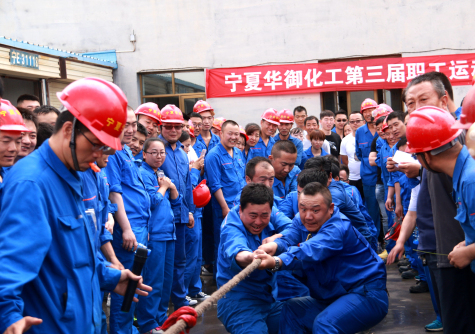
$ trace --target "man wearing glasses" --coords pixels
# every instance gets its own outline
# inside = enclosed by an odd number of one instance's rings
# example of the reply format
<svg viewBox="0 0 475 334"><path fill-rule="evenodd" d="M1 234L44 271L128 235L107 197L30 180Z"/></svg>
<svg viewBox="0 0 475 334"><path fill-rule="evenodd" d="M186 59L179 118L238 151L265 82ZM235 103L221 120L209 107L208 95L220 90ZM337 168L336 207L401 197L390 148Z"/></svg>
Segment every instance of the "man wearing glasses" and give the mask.
<svg viewBox="0 0 475 334"><path fill-rule="evenodd" d="M348 177L350 185L355 186L359 191L362 197L364 198L363 186L360 174L361 162L355 155L355 134L357 129L365 124L362 114L358 111L353 111L350 115L349 119L350 127L352 132L348 136L344 137L341 144L340 153L341 159L343 164L347 165L349 169L349 173Z"/></svg>
<svg viewBox="0 0 475 334"><path fill-rule="evenodd" d="M340 109L335 115L335 126L331 131L339 135L342 140L344 136L344 127L348 120L346 111L342 109Z"/></svg>

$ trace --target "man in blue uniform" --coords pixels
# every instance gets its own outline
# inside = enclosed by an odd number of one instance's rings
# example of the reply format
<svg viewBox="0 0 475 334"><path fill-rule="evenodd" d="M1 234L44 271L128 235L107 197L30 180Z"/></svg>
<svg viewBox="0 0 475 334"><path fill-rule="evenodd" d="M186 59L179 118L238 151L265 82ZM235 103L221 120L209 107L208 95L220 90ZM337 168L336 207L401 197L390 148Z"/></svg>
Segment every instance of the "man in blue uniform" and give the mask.
<svg viewBox="0 0 475 334"><path fill-rule="evenodd" d="M388 298L386 290L386 272L384 263L371 249L364 237L346 220L341 219L338 208L332 203L332 197L328 189L319 183L309 183L299 196L299 213L293 221L291 228L285 231L284 236L258 248L267 253L257 255L262 261L259 269L288 270L302 270L307 276L307 285L310 290L310 296L288 300L284 305L280 319L280 333L354 333L371 328L380 322L388 313Z"/></svg>
<svg viewBox="0 0 475 334"><path fill-rule="evenodd" d="M100 333L102 304L100 289L111 290L123 295L129 278L140 279L128 270L120 271L105 267L103 262L97 260L91 218L83 205L82 182L77 172L86 170L109 147L120 149L119 137L126 119L126 98L117 86L101 79L85 78L71 84L57 96L67 109L61 113L56 123L54 135L37 150L17 163L6 177L2 191L0 223L0 270L2 277L0 281L0 333L22 333L31 328L30 333ZM139 283L139 289L151 289ZM136 290L141 295L147 294Z"/></svg>
<svg viewBox="0 0 475 334"><path fill-rule="evenodd" d="M146 138L156 138L158 134L158 127L161 123L160 118L160 111L158 105L152 102L148 102L141 105L134 111L137 116L138 125L139 124L143 125L146 130Z"/></svg>
<svg viewBox="0 0 475 334"><path fill-rule="evenodd" d="M250 150L248 155L247 160L249 160L256 156L259 156L268 158L271 154L272 149L275 142L274 136L276 132L277 128L280 124L279 117L277 112L274 108L269 108L262 114L260 123L261 127L261 135L257 144Z"/></svg>
<svg viewBox="0 0 475 334"><path fill-rule="evenodd" d="M171 299L176 309L183 306L193 305L197 302L189 300L186 295L187 289L184 284L185 270L187 266L192 264L187 262L186 255L186 248L185 244L186 234L185 227L193 228L194 224L194 219L193 215L195 208L193 204L191 179L189 168L188 157L181 147L179 140L182 132L182 128L184 120L181 110L174 105L167 105L161 109L161 120L162 122L160 139L164 140L167 144L165 148L167 156L164 163L161 167L165 173L172 181L175 185L179 193L183 198L180 207L173 209L176 232L174 271Z"/></svg>
<svg viewBox="0 0 475 334"><path fill-rule="evenodd" d="M263 184L256 184L252 183L244 187L241 194L239 210L231 210L224 221L222 227L217 266L217 282L218 288L226 283L254 260L254 253L266 238L275 234L275 227L270 221L273 203L273 197L272 190ZM233 334L243 333L277 333L279 328L278 323L282 302L276 301L276 287L274 275L269 271L260 271L256 270L218 302L218 317L224 325L227 331Z"/></svg>
<svg viewBox="0 0 475 334"><path fill-rule="evenodd" d="M356 130L355 137L356 142L355 147L355 153L357 157L361 162L360 173L363 185L363 188L366 205L368 212L372 218L374 223L378 230L380 225L380 215L379 206L376 198L377 166L371 166L369 162L369 156L371 152L371 144L374 138L378 136L372 115L372 111L376 109L378 105L374 100L366 99L362 102L361 111L366 122L366 124Z"/></svg>
<svg viewBox="0 0 475 334"><path fill-rule="evenodd" d="M297 149L291 141L279 141L273 147L271 156L269 158L271 161L275 171L275 178L273 186L274 195L282 199L291 192L297 190L297 179L300 169L295 164L297 157Z"/></svg>
<svg viewBox="0 0 475 334"><path fill-rule="evenodd" d="M137 122L134 111L128 108L126 121L121 136L122 150L110 157L106 170L110 187L110 193L109 198L111 202L117 205L117 211L115 215L114 235L112 244L117 257L125 268L131 268L133 264L134 254L138 244L146 245L148 234L148 222L150 215L150 199L132 153L128 146L136 132ZM135 302L132 306L130 312L126 313L120 311L123 300L122 296L112 292L111 296L110 327L111 333L132 333L136 327L132 327Z"/></svg>
<svg viewBox="0 0 475 334"><path fill-rule="evenodd" d="M214 250L215 262L217 258L220 235L220 228L223 220L233 206L234 200L245 184L244 175L244 171L245 165L239 150L235 146L237 139L240 135L238 123L229 120L223 123L221 131L221 142L214 148L210 151L205 160L205 168L212 197L214 236Z"/></svg>
<svg viewBox="0 0 475 334"><path fill-rule="evenodd" d="M131 142L127 145L130 149L135 159L140 168L143 158L143 154L142 152L144 143L147 138L147 131L143 125L139 123L137 123L137 130L132 138Z"/></svg>
<svg viewBox="0 0 475 334"><path fill-rule="evenodd" d="M273 137L275 142L282 140L288 140L294 143L297 149L297 154L296 165L299 166L302 160L303 154L303 145L302 141L295 137L290 135L290 131L294 123L294 115L290 110L284 109L278 113L279 121L279 125L278 127L279 133Z"/></svg>

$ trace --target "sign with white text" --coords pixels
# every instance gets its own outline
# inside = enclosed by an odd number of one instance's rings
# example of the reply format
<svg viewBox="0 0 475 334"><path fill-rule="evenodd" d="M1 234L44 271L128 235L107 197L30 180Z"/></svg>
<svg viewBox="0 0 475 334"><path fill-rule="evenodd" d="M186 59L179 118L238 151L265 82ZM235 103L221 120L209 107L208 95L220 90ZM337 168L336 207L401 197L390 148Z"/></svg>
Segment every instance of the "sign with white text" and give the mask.
<svg viewBox="0 0 475 334"><path fill-rule="evenodd" d="M39 69L39 55L11 49L10 52L10 64L12 65L25 67L30 68Z"/></svg>

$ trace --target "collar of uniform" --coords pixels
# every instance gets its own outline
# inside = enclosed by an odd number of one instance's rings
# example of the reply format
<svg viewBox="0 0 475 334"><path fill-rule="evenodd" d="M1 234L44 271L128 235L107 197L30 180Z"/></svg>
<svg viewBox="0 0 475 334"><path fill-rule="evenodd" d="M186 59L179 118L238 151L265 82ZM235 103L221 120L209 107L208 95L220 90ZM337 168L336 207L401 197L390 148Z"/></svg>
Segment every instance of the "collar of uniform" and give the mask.
<svg viewBox="0 0 475 334"><path fill-rule="evenodd" d="M123 148L123 150L125 153L131 160L132 161L136 160L135 159L131 150L127 145L124 145Z"/></svg>
<svg viewBox="0 0 475 334"><path fill-rule="evenodd" d="M72 189L76 192L78 196L82 198L82 187L81 180L77 172L73 170L68 170L62 161L58 157L55 153L51 148L49 144L49 138L44 144L39 147L39 152L45 161L56 173L59 176L67 183L71 186Z"/></svg>
<svg viewBox="0 0 475 334"><path fill-rule="evenodd" d="M227 155L225 154L229 155L229 154L220 141L218 145L217 145L219 152L220 150L221 155ZM239 153L239 150L237 148L233 147L233 160L236 156L235 157L236 152L237 154L236 149Z"/></svg>
<svg viewBox="0 0 475 334"><path fill-rule="evenodd" d="M453 181L454 189L456 186L457 188L460 181L460 178L467 160L471 159L471 157L466 146L463 146L463 147L458 156L456 162L453 174Z"/></svg>
<svg viewBox="0 0 475 334"><path fill-rule="evenodd" d="M174 150L173 149L168 141L167 141L161 134L158 138L163 140L166 144L167 142L166 149L168 148L172 150L172 151L176 151L180 149L181 149L182 145L180 141L178 141L176 142L176 146Z"/></svg>
<svg viewBox="0 0 475 334"><path fill-rule="evenodd" d="M291 179L297 174L301 172L300 168L294 165L293 169L290 171L286 178L287 181L287 179Z"/></svg>
<svg viewBox="0 0 475 334"><path fill-rule="evenodd" d="M151 166L145 161L144 162L143 160L142 164L141 168L142 167L146 170L154 174L155 172Z"/></svg>

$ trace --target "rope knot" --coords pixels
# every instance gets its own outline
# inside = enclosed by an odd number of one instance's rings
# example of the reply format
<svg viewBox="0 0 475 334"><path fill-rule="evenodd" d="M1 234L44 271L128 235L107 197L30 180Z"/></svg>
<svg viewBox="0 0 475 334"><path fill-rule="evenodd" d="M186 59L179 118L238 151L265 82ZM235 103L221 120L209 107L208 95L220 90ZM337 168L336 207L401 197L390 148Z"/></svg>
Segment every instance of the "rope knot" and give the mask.
<svg viewBox="0 0 475 334"><path fill-rule="evenodd" d="M163 330L167 330L168 328L172 326L179 320L183 320L187 325L186 333L189 333L189 329L196 325L198 315L194 308L187 306L183 306L177 310L172 313L161 327Z"/></svg>

